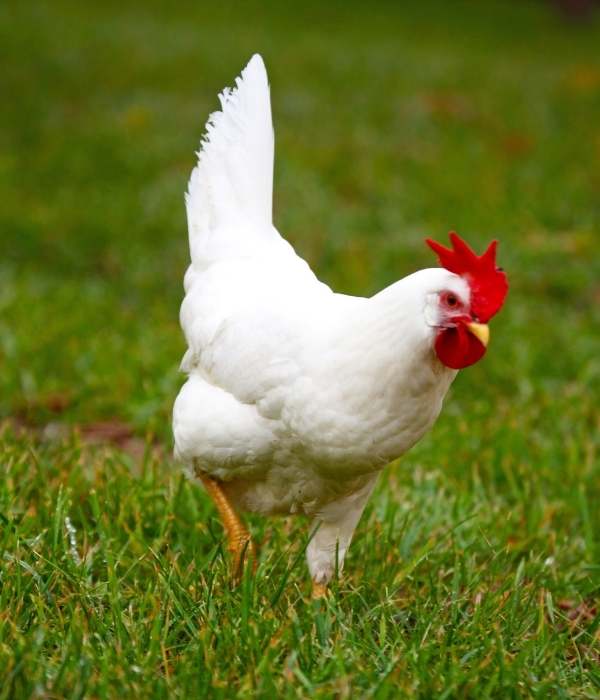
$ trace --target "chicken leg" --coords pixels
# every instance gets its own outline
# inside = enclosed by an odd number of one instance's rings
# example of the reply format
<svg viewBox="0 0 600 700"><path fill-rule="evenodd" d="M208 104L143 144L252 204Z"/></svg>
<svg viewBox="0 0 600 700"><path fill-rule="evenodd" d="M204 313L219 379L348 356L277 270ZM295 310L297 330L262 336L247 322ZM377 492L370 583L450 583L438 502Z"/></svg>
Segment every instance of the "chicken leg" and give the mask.
<svg viewBox="0 0 600 700"><path fill-rule="evenodd" d="M361 488L355 492L330 503L321 510L313 522L312 533L306 552L308 564L312 579L312 599L318 599L327 595L328 584L337 571L342 571L345 555L350 544L354 531L377 480L377 473L367 479Z"/></svg>
<svg viewBox="0 0 600 700"><path fill-rule="evenodd" d="M230 503L220 483L216 480L203 473L198 471L197 474L214 503L223 524L228 542L228 549L233 559L234 572L233 576L236 581L240 579L243 571L244 561L246 554L252 560L254 570L256 566L256 552L250 534Z"/></svg>

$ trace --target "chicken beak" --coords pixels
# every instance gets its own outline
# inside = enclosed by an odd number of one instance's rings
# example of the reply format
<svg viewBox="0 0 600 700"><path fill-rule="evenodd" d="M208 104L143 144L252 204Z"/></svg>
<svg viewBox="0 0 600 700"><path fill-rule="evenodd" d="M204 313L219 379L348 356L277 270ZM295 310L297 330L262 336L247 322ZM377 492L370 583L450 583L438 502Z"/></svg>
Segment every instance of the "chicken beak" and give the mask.
<svg viewBox="0 0 600 700"><path fill-rule="evenodd" d="M489 342L490 333L488 325L480 323L474 322L470 322L465 324L468 331L476 337L481 343L486 348Z"/></svg>

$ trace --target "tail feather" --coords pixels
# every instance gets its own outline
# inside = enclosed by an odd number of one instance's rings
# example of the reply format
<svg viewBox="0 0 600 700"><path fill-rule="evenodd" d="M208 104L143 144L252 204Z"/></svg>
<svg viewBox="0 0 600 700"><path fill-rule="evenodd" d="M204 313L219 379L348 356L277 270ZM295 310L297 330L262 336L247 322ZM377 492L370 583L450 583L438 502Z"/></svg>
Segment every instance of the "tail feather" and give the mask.
<svg viewBox="0 0 600 700"><path fill-rule="evenodd" d="M243 237L261 238L273 235L272 220L272 199L274 144L268 78L262 58L256 53L237 79L234 89L226 88L220 95L221 109L209 117L198 155L198 163L191 174L186 195L186 205L192 262L203 262L217 254L219 249L229 248L237 242L244 246Z"/></svg>

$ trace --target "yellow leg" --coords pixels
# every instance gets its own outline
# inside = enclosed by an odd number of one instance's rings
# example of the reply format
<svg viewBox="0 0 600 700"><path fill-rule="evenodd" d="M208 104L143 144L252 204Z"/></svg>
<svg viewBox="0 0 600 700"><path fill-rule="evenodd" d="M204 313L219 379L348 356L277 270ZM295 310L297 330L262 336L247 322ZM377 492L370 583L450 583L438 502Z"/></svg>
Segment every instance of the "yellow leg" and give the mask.
<svg viewBox="0 0 600 700"><path fill-rule="evenodd" d="M216 507L224 527L228 543L228 549L232 555L234 567L234 578L239 578L243 570L244 560L246 555L252 560L254 569L256 565L256 555L250 534L231 505L222 487L218 481L200 472L196 472L214 503Z"/></svg>
<svg viewBox="0 0 600 700"><path fill-rule="evenodd" d="M318 599L323 598L327 596L328 590L327 584L323 583L319 583L313 580L312 589L312 599Z"/></svg>

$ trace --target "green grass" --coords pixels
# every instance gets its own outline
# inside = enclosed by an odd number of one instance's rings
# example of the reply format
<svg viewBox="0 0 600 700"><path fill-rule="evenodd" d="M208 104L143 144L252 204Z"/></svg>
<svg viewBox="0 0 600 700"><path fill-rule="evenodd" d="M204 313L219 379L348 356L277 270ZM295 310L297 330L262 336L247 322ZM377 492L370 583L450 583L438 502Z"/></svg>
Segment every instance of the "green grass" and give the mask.
<svg viewBox="0 0 600 700"><path fill-rule="evenodd" d="M598 390L600 375L600 24L564 24L543 2L418 2L377 6L256 4L50 3L0 5L0 95L0 469L0 697L251 697L393 698L404 697L600 697L600 490ZM256 50L263 53L271 76L276 133L275 223L324 279L341 291L366 295L433 260L422 239L455 228L478 248L495 236L512 285L506 307L494 323L487 359L459 375L436 427L408 456L385 472L357 531L344 573L326 603L312 603L302 553L308 529L302 521L249 519L261 549L258 572L230 591L220 525L203 491L186 481L170 458L170 409L181 380L176 368L185 347L176 321L187 254L182 196L204 122L220 91ZM90 424L104 419L129 425L148 448L141 459L114 445L89 445Z"/></svg>

